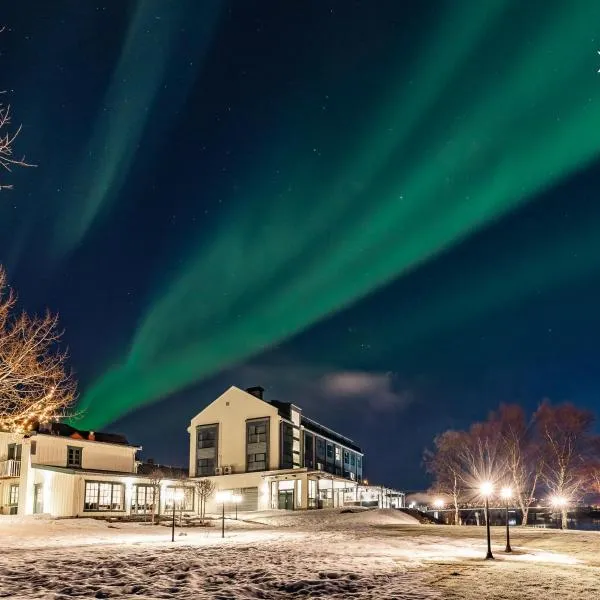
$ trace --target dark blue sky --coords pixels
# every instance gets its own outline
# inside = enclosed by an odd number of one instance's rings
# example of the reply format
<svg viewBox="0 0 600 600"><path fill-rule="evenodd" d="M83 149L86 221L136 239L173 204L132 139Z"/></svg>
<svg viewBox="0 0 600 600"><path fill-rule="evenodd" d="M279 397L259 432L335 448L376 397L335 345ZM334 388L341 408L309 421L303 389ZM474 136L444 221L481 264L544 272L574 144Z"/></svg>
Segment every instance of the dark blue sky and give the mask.
<svg viewBox="0 0 600 600"><path fill-rule="evenodd" d="M578 23L598 17L595 7L565 22L557 3L533 3L511 31L501 26L504 19L514 22L515 3L491 1L488 14L475 3L446 28L449 2L197 2L191 1L93 2L26 0L4 8L7 30L1 37L2 82L23 128L18 150L39 166L13 174L14 190L0 195L0 259L27 310L58 310L83 398L110 371L126 363L175 356L199 361L197 378L181 377L172 394L147 404L108 426L144 446L144 455L166 463L186 464L189 419L230 385L264 385L267 398L297 402L312 417L353 438L365 448L368 479L410 490L426 486L420 457L436 433L482 418L500 402L519 402L532 409L545 397L598 410L600 243L598 96L600 83L591 35L580 50L590 80L571 86L572 97L553 87L564 65L553 44L554 21L564 20L564 48L584 33ZM457 51L477 24L482 34L439 87L437 100L419 120L417 95L438 75L426 58L432 46ZM439 177L444 188L414 201L418 219L394 222L378 196L412 180L416 188ZM415 132L367 184L366 165L382 145L388 111L390 131L411 117ZM507 122L489 138L468 135L469 151L448 176L438 147L457 142L478 113L482 124ZM285 275L261 285L263 275L298 239L293 235L313 219L322 228L320 245L311 253L311 239L282 267ZM472 208L490 204L502 166L525 147L535 148L512 168L506 201L475 223ZM415 262L387 269L385 277L369 279L398 250L431 238L431 248ZM316 284L311 276L338 252L352 257L358 243L366 259L345 262L342 281L333 266ZM289 325L310 300L302 294L332 298L328 307L298 326ZM266 307L272 343L255 334L263 321L242 301L253 295ZM492 76L480 53L487 30L496 47L521 50L505 57L489 48ZM548 81L529 94L516 66L531 62L531 80ZM157 325L158 305L172 294L179 300ZM443 242L430 234L457 222L465 225ZM378 213L390 220L392 235L374 251L382 231ZM234 321L239 352L223 359ZM218 302L234 289L239 298L235 310ZM528 131L528 110L549 115ZM503 103L480 91L499 82ZM286 293L288 313L269 299ZM396 108L391 90L397 87L407 96ZM578 137L578 129L588 113L590 134ZM143 389L148 372L140 368L134 384ZM151 339L154 351L136 348L140 338ZM287 190L302 190L296 203L286 199ZM95 397L95 412L114 400ZM443 216L456 194L455 217ZM186 277L194 280L185 294L177 296ZM522 197L531 173L537 184ZM583 99L590 113L575 111ZM554 49L540 53L540 40ZM218 307L218 321L205 322ZM341 211L329 210L341 197Z"/></svg>

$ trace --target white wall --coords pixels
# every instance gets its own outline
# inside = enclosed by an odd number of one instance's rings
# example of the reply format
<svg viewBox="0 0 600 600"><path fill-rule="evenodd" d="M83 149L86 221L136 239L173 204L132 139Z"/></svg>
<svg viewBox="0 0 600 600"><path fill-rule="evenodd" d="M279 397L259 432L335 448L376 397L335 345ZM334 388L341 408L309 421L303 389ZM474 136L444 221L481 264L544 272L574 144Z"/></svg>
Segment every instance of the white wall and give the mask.
<svg viewBox="0 0 600 600"><path fill-rule="evenodd" d="M221 504L217 504L216 500L216 492L221 490L236 490L242 488L258 487L258 510L266 510L269 506L268 485L259 471L255 473L243 473L203 478L213 481L216 487L216 491L214 495L207 501L206 510L207 514L214 514L219 513L222 509ZM196 501L196 511L198 511L198 504ZM230 507L226 509L230 512Z"/></svg>
<svg viewBox="0 0 600 600"><path fill-rule="evenodd" d="M280 419L277 409L271 405L238 388L233 386L192 419L188 432L190 436L190 476L196 476L196 427L202 425L219 424L217 459L217 466L231 465L236 473L244 472L246 465L246 420L265 417L270 417L269 456L269 469L279 469L279 427Z"/></svg>
<svg viewBox="0 0 600 600"><path fill-rule="evenodd" d="M82 469L113 471L118 471L128 473L135 473L135 458L136 448L129 446L113 444L43 434L39 434L31 437L31 441L36 441L36 454L31 456L32 465L36 464L63 467L67 467L67 446L82 447Z"/></svg>

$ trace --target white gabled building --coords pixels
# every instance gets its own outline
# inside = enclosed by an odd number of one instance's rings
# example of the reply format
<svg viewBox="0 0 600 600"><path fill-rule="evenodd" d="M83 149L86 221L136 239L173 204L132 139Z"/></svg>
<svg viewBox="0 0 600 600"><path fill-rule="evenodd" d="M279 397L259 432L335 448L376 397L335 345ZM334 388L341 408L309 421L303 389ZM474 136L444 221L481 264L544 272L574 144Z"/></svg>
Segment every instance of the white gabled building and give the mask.
<svg viewBox="0 0 600 600"><path fill-rule="evenodd" d="M404 494L378 486L368 486L363 480L363 451L352 440L306 417L298 406L290 403L264 400L262 387L243 389L232 386L192 419L189 428L189 472L174 470L158 479L150 475L155 465L140 465L136 458L139 447L131 445L120 435L77 430L65 424L55 423L24 434L0 432L0 514L49 514L56 517L119 517L171 513L174 497L184 497L180 509L186 513L198 513L198 504L194 487L195 480L208 478L214 482L216 490L231 492L241 499L238 510L304 509L342 506L346 504L378 505L382 507L403 506ZM215 494L207 503L207 512L219 512Z"/></svg>
<svg viewBox="0 0 600 600"><path fill-rule="evenodd" d="M358 483L362 480L363 452L352 440L304 416L301 409L294 404L275 401L268 402L263 399L264 388L256 387L245 390L232 386L192 419L188 431L190 435L190 478L211 478L219 491L230 491L242 497L240 510L297 509L335 507L358 502ZM214 500L208 509L216 510Z"/></svg>
<svg viewBox="0 0 600 600"><path fill-rule="evenodd" d="M139 474L136 456L139 447L129 445L123 436L103 433L83 432L63 424L55 423L26 434L0 432L0 514L49 514L57 517L124 516L134 514L148 514L153 510L155 484L148 476ZM161 482L163 502L156 505L156 513L171 510L173 489L183 484L166 480ZM189 490L186 494L187 504L190 498ZM193 504L183 510L193 510Z"/></svg>

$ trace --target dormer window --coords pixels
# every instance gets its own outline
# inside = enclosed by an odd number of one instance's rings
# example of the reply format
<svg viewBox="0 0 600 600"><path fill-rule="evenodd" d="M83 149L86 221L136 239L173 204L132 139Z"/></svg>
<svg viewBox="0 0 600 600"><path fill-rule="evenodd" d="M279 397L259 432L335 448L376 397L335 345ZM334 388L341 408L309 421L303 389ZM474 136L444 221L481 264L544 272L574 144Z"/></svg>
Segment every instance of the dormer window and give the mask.
<svg viewBox="0 0 600 600"><path fill-rule="evenodd" d="M82 464L82 447L67 446L67 467L81 468Z"/></svg>

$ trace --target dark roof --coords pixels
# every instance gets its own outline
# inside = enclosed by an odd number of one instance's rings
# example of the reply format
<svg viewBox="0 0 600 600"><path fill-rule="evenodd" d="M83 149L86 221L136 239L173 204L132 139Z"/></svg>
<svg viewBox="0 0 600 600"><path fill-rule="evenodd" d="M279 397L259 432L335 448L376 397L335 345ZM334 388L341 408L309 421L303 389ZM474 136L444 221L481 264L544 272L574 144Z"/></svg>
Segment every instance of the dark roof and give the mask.
<svg viewBox="0 0 600 600"><path fill-rule="evenodd" d="M111 433L79 430L65 423L55 422L47 424L39 424L36 429L38 433L85 440L122 445L130 445L124 435Z"/></svg>
<svg viewBox="0 0 600 600"><path fill-rule="evenodd" d="M137 474L148 476L157 471L161 472L165 479L184 479L188 477L188 469L181 467L160 465L153 462L145 462L138 466Z"/></svg>

